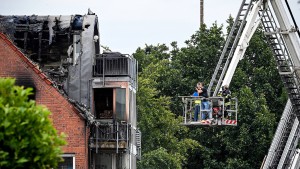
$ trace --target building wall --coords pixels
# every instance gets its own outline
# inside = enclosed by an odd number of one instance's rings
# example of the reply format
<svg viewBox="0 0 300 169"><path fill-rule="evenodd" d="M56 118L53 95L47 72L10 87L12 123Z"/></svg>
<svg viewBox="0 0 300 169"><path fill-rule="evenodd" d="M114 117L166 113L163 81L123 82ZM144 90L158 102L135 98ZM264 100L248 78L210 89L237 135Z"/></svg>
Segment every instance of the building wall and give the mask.
<svg viewBox="0 0 300 169"><path fill-rule="evenodd" d="M27 58L8 40L6 38L1 32L0 34L0 77L12 77L16 78L17 84L23 84L28 85L35 88L35 92L36 94L35 99L38 104L42 104L46 106L52 113L51 118L55 127L59 133L64 132L67 136L66 141L67 139L68 144L62 148L65 153L75 154L76 169L84 169L88 168L88 134L89 130L85 126L85 120L81 117L76 109L74 109L73 105L68 102L66 98L61 95L57 89L53 87L50 81L32 64L28 62Z"/></svg>
<svg viewBox="0 0 300 169"><path fill-rule="evenodd" d="M125 88L126 90L126 123L130 123L131 127L130 129L131 137L130 135L129 145L128 149L130 150L123 154L119 153L120 157L115 160L117 168L136 169L136 159L137 161L136 155L134 149L136 149L136 131L135 129L137 128L136 123L137 118L136 113L136 92L132 87L128 81L129 79L118 77L106 77L105 87L102 82L103 82L101 78L95 78L92 85L93 88L104 88L102 87L109 88ZM95 154L95 161L96 165L95 169L99 169L97 167L98 165L100 169L100 162L102 166L110 166L107 164L108 160L105 158L109 158L100 154ZM116 152L111 152L109 157L111 158L112 158L114 153ZM106 161L106 163L102 164L101 161ZM114 167L111 168L114 169ZM96 163L98 162L99 164Z"/></svg>

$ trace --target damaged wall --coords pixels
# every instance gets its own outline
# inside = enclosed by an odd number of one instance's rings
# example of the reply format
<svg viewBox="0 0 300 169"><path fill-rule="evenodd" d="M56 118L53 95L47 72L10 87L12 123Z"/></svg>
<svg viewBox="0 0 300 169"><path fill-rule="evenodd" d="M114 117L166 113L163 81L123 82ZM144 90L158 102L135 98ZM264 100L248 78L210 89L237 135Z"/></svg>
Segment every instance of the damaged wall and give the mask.
<svg viewBox="0 0 300 169"><path fill-rule="evenodd" d="M69 66L69 77L65 84L65 89L71 98L84 104L88 107L89 107L90 103L90 82L92 78L93 72L93 65L95 54L95 43L93 39L94 35L94 28L96 23L97 25L97 22L95 22L96 17L90 17L84 16L83 19L83 24L82 26L83 30L80 37L81 37L80 41L82 45L79 57L75 60L75 64L73 66Z"/></svg>
<svg viewBox="0 0 300 169"><path fill-rule="evenodd" d="M85 120L74 107L57 89L53 87L51 82L30 62L28 60L21 52L17 50L15 46L10 43L2 33L0 33L0 77L11 77L16 78L17 85L22 85L25 87L34 87L35 89L35 99L37 104L41 104L46 106L52 113L50 117L52 119L54 127L58 130L58 133L64 132L66 135L67 145L63 146L64 153L70 153L75 155L76 163L76 168L80 169L84 169L88 168L88 140L89 130L86 126Z"/></svg>

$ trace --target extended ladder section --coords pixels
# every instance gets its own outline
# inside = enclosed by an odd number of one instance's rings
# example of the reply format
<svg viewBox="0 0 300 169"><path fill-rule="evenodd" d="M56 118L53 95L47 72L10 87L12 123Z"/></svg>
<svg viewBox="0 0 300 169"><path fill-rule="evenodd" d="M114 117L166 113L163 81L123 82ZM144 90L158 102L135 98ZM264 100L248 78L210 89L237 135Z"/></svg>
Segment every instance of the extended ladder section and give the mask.
<svg viewBox="0 0 300 169"><path fill-rule="evenodd" d="M262 7L262 0L258 1L254 1L250 0L250 1L243 0L236 18L234 23L228 36L221 55L209 85L208 90L209 94L215 97L222 93L220 89L226 86L229 86L230 83L237 66L238 62L242 59L248 46L249 46L249 42L260 22L257 18L259 11ZM235 113L235 118L237 115L237 110ZM237 124L237 118L236 119L235 124ZM220 123L226 125L228 124Z"/></svg>
<svg viewBox="0 0 300 169"><path fill-rule="evenodd" d="M252 6L252 0L246 2L246 0L243 0L234 23L233 24L230 32L228 36L222 52L213 75L208 88L208 94L212 96L217 96L218 93L221 87L221 84L230 63L235 50L236 50L237 45L241 35L243 29L246 23L246 18Z"/></svg>
<svg viewBox="0 0 300 169"><path fill-rule="evenodd" d="M267 169L272 168L276 168L279 162L285 146L289 137L291 129L296 117L294 113L293 112L293 108L291 104L290 100L288 100L285 107L284 111L278 125L270 147L268 153L268 154L264 163L264 167L263 168Z"/></svg>
<svg viewBox="0 0 300 169"><path fill-rule="evenodd" d="M286 144L280 160L277 168L289 168L292 164L292 160L294 155L296 151L296 148L298 144L299 134L300 129L299 124L299 122L297 118L296 117L291 131Z"/></svg>
<svg viewBox="0 0 300 169"><path fill-rule="evenodd" d="M300 47L298 38L290 23L281 1L273 0L271 4L274 13L276 17L276 21L273 16L269 6L261 14L261 19L268 42L273 52L273 55L276 61L279 73L288 92L290 100L287 104L277 129L263 167L264 169L273 168L289 168L291 165L292 157L295 153L295 148L298 143L299 131L299 122L296 116L300 118L300 103L299 76L298 69L300 65L299 52Z"/></svg>
<svg viewBox="0 0 300 169"><path fill-rule="evenodd" d="M285 86L288 91L289 97L296 112L298 117L300 117L300 93L299 84L300 80L298 74L299 68L294 64L300 61L295 55L293 59L291 55L290 49L288 49L287 43L284 38L283 34L287 34L290 32L284 32L278 31L278 27L271 12L268 7L268 9L263 14L261 18L262 18L262 22L268 42L273 52L273 55L276 61L278 70L282 80L283 80Z"/></svg>
<svg viewBox="0 0 300 169"><path fill-rule="evenodd" d="M299 169L300 167L300 158L299 160L300 156L300 149L298 148L297 148L294 156L291 163L292 163L291 167L289 168L295 169Z"/></svg>

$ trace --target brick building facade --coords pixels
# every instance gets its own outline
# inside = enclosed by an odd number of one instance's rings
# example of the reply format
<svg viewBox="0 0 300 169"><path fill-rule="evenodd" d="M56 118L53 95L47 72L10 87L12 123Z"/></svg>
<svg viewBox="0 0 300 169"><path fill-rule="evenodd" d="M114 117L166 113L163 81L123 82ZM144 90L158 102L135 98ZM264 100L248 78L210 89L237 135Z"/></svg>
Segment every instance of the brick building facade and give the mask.
<svg viewBox="0 0 300 169"><path fill-rule="evenodd" d="M26 87L30 87L34 88L35 94L35 99L37 104L41 104L46 106L52 113L51 118L55 127L59 133L63 132L67 135L66 139L68 144L63 147L63 151L67 156L75 158L75 164L77 169L84 169L88 168L88 134L89 130L86 126L84 117L80 114L78 110L53 86L53 84L37 67L37 65L35 65L21 52L15 46L4 34L0 33L0 77L11 77L16 78L16 82L18 85L22 85Z"/></svg>
<svg viewBox="0 0 300 169"><path fill-rule="evenodd" d="M88 169L135 169L137 160L141 157L141 134L137 126L136 98L137 86L137 62L132 56L115 52L108 52L100 53L98 18L92 13L86 15L46 16L0 16L0 77L15 77L17 85L34 88L34 97L37 103L47 106L52 113L51 117L55 128L60 132L64 132L67 136L67 145L63 147L65 162L61 163L59 168Z"/></svg>

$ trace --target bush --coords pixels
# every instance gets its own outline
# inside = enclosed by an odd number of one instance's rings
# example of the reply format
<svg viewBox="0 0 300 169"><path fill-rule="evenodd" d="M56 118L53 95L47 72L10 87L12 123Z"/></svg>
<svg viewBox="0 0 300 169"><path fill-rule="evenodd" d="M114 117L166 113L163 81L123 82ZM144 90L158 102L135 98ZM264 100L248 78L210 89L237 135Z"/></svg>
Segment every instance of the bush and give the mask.
<svg viewBox="0 0 300 169"><path fill-rule="evenodd" d="M61 146L66 144L63 134L59 135L53 126L51 120L47 117L50 115L50 111L46 108L40 105L36 105L35 101L27 99L33 93L31 88L24 89L23 87L15 86L15 79L6 78L2 79L0 77L0 168L3 169L7 168L11 169L16 168L36 168L40 169L47 168L56 167L61 158L59 155L62 153Z"/></svg>

